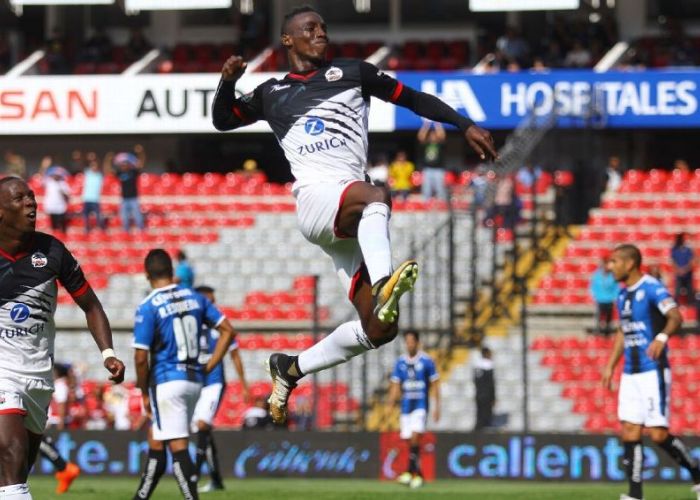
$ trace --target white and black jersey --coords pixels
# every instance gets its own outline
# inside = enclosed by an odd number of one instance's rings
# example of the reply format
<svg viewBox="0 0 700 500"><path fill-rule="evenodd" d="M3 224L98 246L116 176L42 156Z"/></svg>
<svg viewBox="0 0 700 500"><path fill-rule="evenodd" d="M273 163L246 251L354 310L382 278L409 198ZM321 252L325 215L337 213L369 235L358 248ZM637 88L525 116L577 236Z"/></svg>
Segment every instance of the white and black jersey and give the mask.
<svg viewBox="0 0 700 500"><path fill-rule="evenodd" d="M355 60L335 60L321 68L304 74L289 73L281 80L271 79L261 84L253 92L233 101L234 87L232 82L220 82L214 105L220 119L215 119L215 126L223 131L263 119L269 123L291 166L292 174L296 180L295 189L321 181L365 180L368 144L368 120L371 95L387 101L395 101L401 92L402 84L367 62Z"/></svg>
<svg viewBox="0 0 700 500"><path fill-rule="evenodd" d="M75 299L89 290L89 286L77 261L62 243L52 236L36 231L28 251L12 256L0 250L0 370L27 377L51 380L53 359L55 330L54 315L57 303L58 280Z"/></svg>

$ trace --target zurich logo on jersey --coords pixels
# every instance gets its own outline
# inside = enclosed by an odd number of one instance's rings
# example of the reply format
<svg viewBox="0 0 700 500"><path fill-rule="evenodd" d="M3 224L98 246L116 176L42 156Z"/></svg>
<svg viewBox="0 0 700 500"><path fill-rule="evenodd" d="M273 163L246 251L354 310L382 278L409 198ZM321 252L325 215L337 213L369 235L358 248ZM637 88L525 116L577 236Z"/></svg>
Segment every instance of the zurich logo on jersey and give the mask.
<svg viewBox="0 0 700 500"><path fill-rule="evenodd" d="M11 319L17 323L21 323L25 321L29 318L29 314L30 312L28 307L24 304L19 303L14 305L10 312Z"/></svg>
<svg viewBox="0 0 700 500"><path fill-rule="evenodd" d="M315 118L311 118L306 121L305 126L305 132L310 135L314 136L323 133L325 129L325 124L321 119Z"/></svg>

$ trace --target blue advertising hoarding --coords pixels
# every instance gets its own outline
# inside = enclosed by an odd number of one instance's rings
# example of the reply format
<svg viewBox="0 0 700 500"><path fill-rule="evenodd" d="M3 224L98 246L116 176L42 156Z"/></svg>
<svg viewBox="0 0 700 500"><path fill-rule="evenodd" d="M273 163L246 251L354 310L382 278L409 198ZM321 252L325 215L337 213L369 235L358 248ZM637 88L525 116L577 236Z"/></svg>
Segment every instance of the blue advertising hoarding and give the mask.
<svg viewBox="0 0 700 500"><path fill-rule="evenodd" d="M432 478L576 481L625 481L623 462L624 445L618 436L575 434L433 433L423 441L423 458ZM385 434L357 432L216 431L221 468L225 477L245 478L264 477L332 478L392 478L396 471L405 470L407 456L404 443ZM141 473L148 448L145 433L117 431L76 431L57 433L55 442L62 456L78 464L85 475L137 476ZM644 480L665 482L691 480L688 472L669 459L665 452L647 441L644 448ZM683 437L695 459L700 458L700 440L696 437ZM39 459L32 474L53 474L53 468L47 460Z"/></svg>
<svg viewBox="0 0 700 500"><path fill-rule="evenodd" d="M397 72L396 77L410 87L438 96L459 111L485 127L497 129L513 129L529 115L547 116L556 111L558 118L557 126L567 128L593 125L615 128L687 128L700 127L700 111L698 107L700 100L700 71L665 71L657 70L597 73L592 71L554 70L543 72L522 72L479 75L457 72ZM421 126L421 118L405 108L396 107L395 129L415 129Z"/></svg>

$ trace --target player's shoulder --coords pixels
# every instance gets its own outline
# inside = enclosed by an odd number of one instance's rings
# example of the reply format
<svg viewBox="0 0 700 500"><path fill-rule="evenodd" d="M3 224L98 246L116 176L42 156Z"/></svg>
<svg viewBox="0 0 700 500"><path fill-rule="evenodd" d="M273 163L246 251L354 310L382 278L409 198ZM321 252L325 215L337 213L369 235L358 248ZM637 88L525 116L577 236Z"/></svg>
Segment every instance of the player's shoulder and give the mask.
<svg viewBox="0 0 700 500"><path fill-rule="evenodd" d="M660 294L664 292L668 292L664 284L657 279L650 275L645 275L643 279L642 288L652 291L657 294Z"/></svg>
<svg viewBox="0 0 700 500"><path fill-rule="evenodd" d="M46 252L55 251L62 251L66 250L65 244L60 240L54 236L43 232L35 231L32 243L32 250L37 250Z"/></svg>

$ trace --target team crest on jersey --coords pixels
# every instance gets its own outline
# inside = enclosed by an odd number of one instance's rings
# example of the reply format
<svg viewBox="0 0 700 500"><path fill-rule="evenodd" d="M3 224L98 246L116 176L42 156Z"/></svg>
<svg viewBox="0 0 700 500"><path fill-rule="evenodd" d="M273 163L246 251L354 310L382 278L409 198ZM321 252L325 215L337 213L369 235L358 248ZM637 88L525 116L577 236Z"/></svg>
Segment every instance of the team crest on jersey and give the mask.
<svg viewBox="0 0 700 500"><path fill-rule="evenodd" d="M327 81L331 82L340 80L343 76L343 72L340 68L336 67L330 67L325 73L325 77Z"/></svg>
<svg viewBox="0 0 700 500"><path fill-rule="evenodd" d="M42 268L46 266L48 264L48 260L46 256L41 252L35 252L31 257L31 263L34 268Z"/></svg>
<svg viewBox="0 0 700 500"><path fill-rule="evenodd" d="M635 295L635 300L637 301L641 301L644 299L645 295L645 294L644 290L638 290Z"/></svg>

